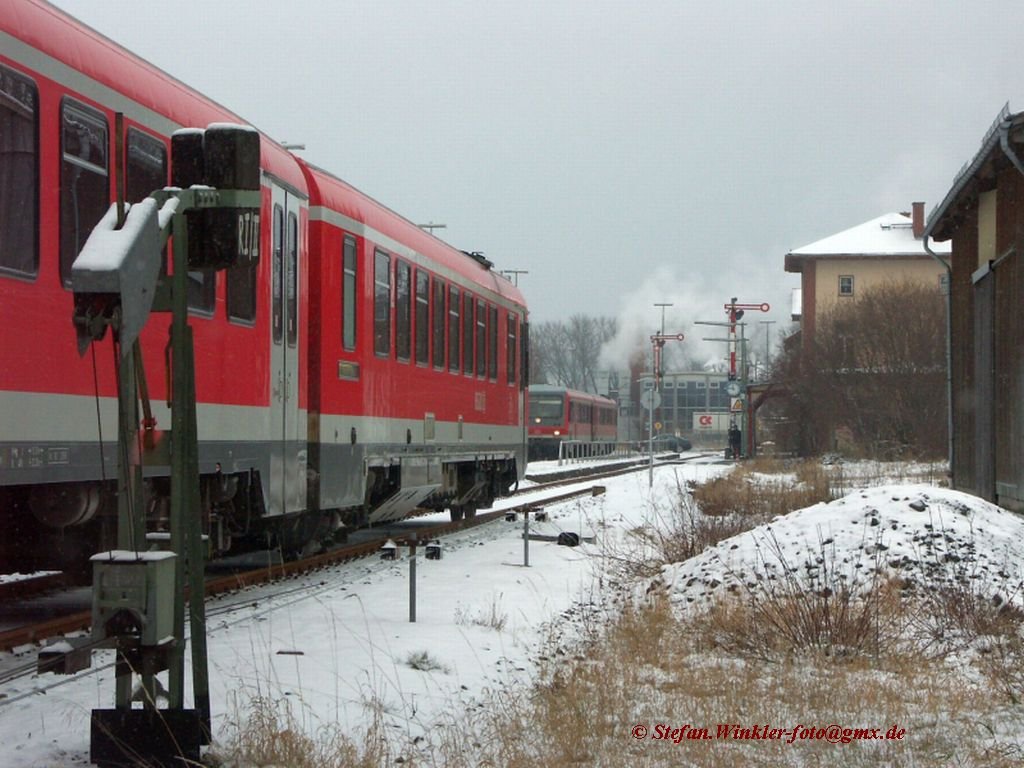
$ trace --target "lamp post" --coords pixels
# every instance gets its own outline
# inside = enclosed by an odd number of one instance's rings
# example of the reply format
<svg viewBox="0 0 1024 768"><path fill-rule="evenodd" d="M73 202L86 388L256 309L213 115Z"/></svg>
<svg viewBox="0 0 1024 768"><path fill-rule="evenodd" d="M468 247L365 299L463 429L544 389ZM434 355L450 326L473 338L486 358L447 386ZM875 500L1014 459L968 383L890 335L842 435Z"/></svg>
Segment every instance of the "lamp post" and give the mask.
<svg viewBox="0 0 1024 768"><path fill-rule="evenodd" d="M767 321L759 321L759 323L766 326L765 331L766 338L765 341L766 346L765 369L765 376L767 376L767 371L770 360L770 326L776 323L776 321L765 320Z"/></svg>

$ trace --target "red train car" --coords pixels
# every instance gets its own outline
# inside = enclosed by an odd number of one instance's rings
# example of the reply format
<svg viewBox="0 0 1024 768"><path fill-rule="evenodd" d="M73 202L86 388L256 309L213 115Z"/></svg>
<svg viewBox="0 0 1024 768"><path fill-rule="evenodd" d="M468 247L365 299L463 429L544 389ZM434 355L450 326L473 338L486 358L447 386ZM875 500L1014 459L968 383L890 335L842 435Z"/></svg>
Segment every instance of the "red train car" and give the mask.
<svg viewBox="0 0 1024 768"><path fill-rule="evenodd" d="M610 451L617 439L617 406L614 401L603 397L560 387L544 385L533 385L529 393L529 458L536 460L558 458L560 443L567 441L589 444L599 444L603 449Z"/></svg>
<svg viewBox="0 0 1024 768"><path fill-rule="evenodd" d="M295 551L345 523L400 517L417 505L451 509L457 518L516 483L525 466L523 365L527 312L522 296L507 280L324 172L306 165L269 138L261 136L261 258L221 273L190 272L189 303L195 339L200 460L206 527L219 551L239 538L274 542ZM116 519L116 388L114 359L107 343L79 358L71 320L70 267L93 227L114 200L120 171L128 203L140 200L172 179L169 137L176 129L243 120L41 0L0 0L0 324L0 515L6 535L0 544L0 558L13 565L46 551L69 563L111 543ZM155 315L140 339L155 417L161 427L169 427L163 357L169 319ZM471 324L459 324L459 366L452 371L449 332L438 338L438 318L454 306L432 301L436 285L472 297ZM168 487L165 471L147 468L150 521L158 528L165 513ZM441 342L447 355L439 366L434 347ZM115 113L123 114L123 134L117 137Z"/></svg>
<svg viewBox="0 0 1024 768"><path fill-rule="evenodd" d="M303 164L311 195L310 236L315 258L309 271L314 315L322 320L310 350L310 426L319 435L317 464L340 471L320 473L316 501L321 508L367 510L370 522L401 517L416 507L449 508L454 520L473 513L519 480L525 465L524 441L526 308L519 290L481 259L459 252L322 169Z"/></svg>

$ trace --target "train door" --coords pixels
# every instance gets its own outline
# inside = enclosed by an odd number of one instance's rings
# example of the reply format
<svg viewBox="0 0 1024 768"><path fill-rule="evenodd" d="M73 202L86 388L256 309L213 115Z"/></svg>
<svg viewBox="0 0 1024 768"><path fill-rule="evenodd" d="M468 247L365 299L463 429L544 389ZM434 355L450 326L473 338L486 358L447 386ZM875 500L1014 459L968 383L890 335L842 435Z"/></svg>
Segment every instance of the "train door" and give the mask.
<svg viewBox="0 0 1024 768"><path fill-rule="evenodd" d="M306 424L300 413L299 384L299 354L301 335L299 308L301 256L304 246L301 228L302 198L282 187L272 183L271 235L272 239L271 314L270 354L271 394L270 412L271 429L269 495L268 506L270 514L284 514L302 510L305 505L305 442Z"/></svg>

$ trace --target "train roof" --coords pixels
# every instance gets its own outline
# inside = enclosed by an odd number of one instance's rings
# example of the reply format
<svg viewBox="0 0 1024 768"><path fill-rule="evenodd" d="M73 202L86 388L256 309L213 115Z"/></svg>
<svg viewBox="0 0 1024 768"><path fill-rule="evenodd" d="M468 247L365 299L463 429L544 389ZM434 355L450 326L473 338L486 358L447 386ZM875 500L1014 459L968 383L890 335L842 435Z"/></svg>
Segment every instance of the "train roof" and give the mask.
<svg viewBox="0 0 1024 768"><path fill-rule="evenodd" d="M571 389L562 386L554 385L539 384L539 385L529 385L529 393L532 395L536 394L543 395L567 395L573 400L612 405L616 405L615 401L603 396Z"/></svg>
<svg viewBox="0 0 1024 768"><path fill-rule="evenodd" d="M384 235L458 274L465 279L499 295L516 304L525 307L526 303L522 294L510 280L477 260L430 233L332 173L300 158L299 162L306 173L311 206L320 206L363 224L370 229Z"/></svg>
<svg viewBox="0 0 1024 768"><path fill-rule="evenodd" d="M125 107L137 105L164 119L163 131L167 136L175 129L185 127L204 127L215 122L248 123L244 119L210 99L88 26L43 0L0 0L0 58L9 57L14 61L23 61L53 80L63 83L99 103L129 112ZM261 134L261 166L300 192L305 193L305 180L293 156L266 135ZM112 97L111 92L124 98Z"/></svg>

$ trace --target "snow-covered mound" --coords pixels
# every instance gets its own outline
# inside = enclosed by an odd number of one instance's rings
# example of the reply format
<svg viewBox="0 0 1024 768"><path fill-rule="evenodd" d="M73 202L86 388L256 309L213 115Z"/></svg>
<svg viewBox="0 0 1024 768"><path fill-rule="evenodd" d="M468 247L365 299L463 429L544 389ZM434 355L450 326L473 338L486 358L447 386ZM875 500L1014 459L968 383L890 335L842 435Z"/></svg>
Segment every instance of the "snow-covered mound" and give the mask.
<svg viewBox="0 0 1024 768"><path fill-rule="evenodd" d="M1024 518L967 494L925 485L891 485L855 491L844 498L798 510L723 541L692 559L663 567L661 579L676 607L684 611L698 610L731 593L741 597L796 584L824 595L844 586L865 593L891 577L924 590L952 584L969 584L998 603L1005 601L1023 607L1021 582L1024 571Z"/></svg>

